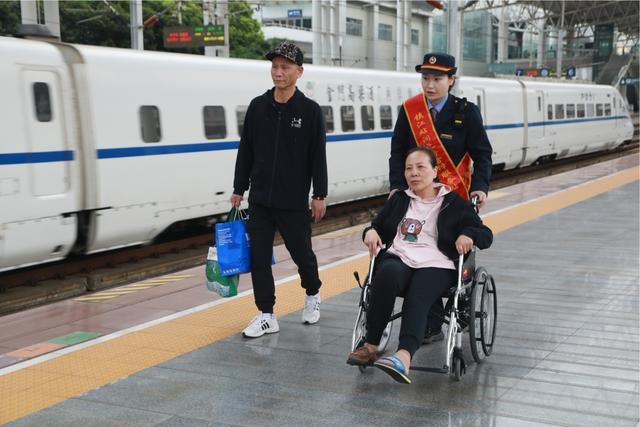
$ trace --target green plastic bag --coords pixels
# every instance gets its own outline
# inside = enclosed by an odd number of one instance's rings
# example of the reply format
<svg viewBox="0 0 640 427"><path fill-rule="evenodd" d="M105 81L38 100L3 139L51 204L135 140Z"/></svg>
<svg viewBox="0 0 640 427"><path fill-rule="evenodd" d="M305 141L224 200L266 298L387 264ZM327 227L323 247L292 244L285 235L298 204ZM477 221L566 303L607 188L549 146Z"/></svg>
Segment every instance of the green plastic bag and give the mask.
<svg viewBox="0 0 640 427"><path fill-rule="evenodd" d="M229 297L236 296L238 287L239 278L238 274L230 276L222 276L220 270L217 258L217 252L215 247L210 247L208 253L205 271L206 275L206 285L209 290L217 293L223 297Z"/></svg>

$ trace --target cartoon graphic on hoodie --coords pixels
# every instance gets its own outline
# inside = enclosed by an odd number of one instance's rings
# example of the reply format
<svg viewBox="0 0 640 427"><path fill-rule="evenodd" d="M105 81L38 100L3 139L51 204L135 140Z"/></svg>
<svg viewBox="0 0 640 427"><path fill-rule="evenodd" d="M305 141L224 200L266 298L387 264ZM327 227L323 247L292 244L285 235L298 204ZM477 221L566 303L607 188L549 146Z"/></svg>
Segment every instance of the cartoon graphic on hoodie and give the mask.
<svg viewBox="0 0 640 427"><path fill-rule="evenodd" d="M422 227L425 222L424 220L422 221L416 219L408 218L404 218L400 224L400 231L403 236L403 240L411 242L415 242L418 240L418 236L422 229Z"/></svg>

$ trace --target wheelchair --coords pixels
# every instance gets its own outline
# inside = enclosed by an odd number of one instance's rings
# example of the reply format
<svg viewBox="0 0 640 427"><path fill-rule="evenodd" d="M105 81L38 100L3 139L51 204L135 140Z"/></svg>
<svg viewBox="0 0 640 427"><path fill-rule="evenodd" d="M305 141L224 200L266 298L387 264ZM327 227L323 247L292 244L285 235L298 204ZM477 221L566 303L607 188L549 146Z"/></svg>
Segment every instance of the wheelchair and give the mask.
<svg viewBox="0 0 640 427"><path fill-rule="evenodd" d="M448 374L458 382L467 370L462 348L462 334L468 332L471 351L474 360L479 364L492 353L496 331L497 311L497 297L494 277L483 267L475 267L475 248L464 261L464 255L459 257L457 268L457 284L453 284L443 296L448 298L443 313L435 313L448 327L443 355L444 361L442 367L429 367L411 366L411 370ZM365 282L361 284L358 272L353 272L358 285L361 289L358 312L352 336L352 351L364 344L366 336L366 320L370 305L371 284L375 266L375 257L371 259L368 273ZM384 352L389 341L393 325L393 321L401 317L403 313L399 312L392 315L383 333L378 349L380 353ZM358 366L361 372L365 372L366 366Z"/></svg>

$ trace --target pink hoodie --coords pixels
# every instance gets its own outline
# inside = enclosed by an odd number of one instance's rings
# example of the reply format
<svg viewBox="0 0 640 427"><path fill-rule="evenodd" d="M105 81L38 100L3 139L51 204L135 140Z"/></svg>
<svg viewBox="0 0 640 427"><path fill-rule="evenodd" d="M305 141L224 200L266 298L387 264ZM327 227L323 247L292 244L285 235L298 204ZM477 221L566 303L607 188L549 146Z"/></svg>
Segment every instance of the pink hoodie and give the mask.
<svg viewBox="0 0 640 427"><path fill-rule="evenodd" d="M449 269L455 269L454 263L437 248L437 220L444 196L452 190L448 186L437 183L433 186L439 189L435 199L421 199L410 190L404 190L411 200L405 216L398 226L398 231L388 252L397 256L408 266L414 268L422 268L433 267Z"/></svg>

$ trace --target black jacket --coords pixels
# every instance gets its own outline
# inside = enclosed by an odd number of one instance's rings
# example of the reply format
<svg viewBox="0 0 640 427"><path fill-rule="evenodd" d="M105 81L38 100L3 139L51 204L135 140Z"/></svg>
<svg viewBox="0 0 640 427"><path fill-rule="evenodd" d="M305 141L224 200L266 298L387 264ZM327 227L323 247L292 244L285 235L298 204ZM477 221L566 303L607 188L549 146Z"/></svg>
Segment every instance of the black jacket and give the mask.
<svg viewBox="0 0 640 427"><path fill-rule="evenodd" d="M286 104L277 104L273 97L273 88L250 102L246 115L235 167L234 193L241 195L250 187L248 202L279 209L308 209L310 185L313 179L313 196L327 196L326 136L323 116L319 105L296 89L295 93Z"/></svg>
<svg viewBox="0 0 640 427"><path fill-rule="evenodd" d="M473 173L470 188L470 192L478 190L488 193L492 167L492 155L493 151L484 128L480 112L475 104L467 102L466 107L462 107L462 99L449 94L449 98L437 117L435 126L441 140L453 162L457 165L466 153L469 153L473 161ZM401 108L396 123L391 143L391 155L389 161L389 171L390 189L406 189L407 185L404 176L404 164L406 153L417 145L410 128L404 108ZM462 114L462 126L456 125L454 120L456 114ZM460 104L461 113L457 113Z"/></svg>
<svg viewBox="0 0 640 427"><path fill-rule="evenodd" d="M492 244L493 238L492 231L484 225L470 202L463 200L456 192L451 192L445 195L440 212L437 219L437 231L438 239L437 244L440 251L453 261L457 261L459 255L455 246L455 242L461 233L471 238L478 249L486 249ZM409 207L410 197L403 191L398 191L390 198L372 222L371 226L366 228L363 233L363 240L367 231L372 228L378 233L387 248L391 245L397 233L399 223L404 217Z"/></svg>

